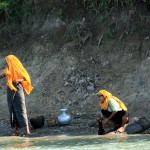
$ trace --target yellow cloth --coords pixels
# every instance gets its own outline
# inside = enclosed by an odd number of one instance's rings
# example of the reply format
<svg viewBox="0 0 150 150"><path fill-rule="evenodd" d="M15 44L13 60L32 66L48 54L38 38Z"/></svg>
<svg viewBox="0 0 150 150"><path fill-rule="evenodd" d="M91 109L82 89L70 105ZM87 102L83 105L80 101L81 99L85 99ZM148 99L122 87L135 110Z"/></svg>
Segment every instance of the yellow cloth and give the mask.
<svg viewBox="0 0 150 150"><path fill-rule="evenodd" d="M108 106L108 105L110 98L112 98L118 102L121 108L125 111L127 111L127 107L125 105L121 100L114 96L109 92L105 90L100 90L98 93L98 95L102 95L105 99L103 103L100 103L101 108L105 110L107 110Z"/></svg>
<svg viewBox="0 0 150 150"><path fill-rule="evenodd" d="M5 74L7 79L7 84L11 90L17 91L18 90L14 87L13 82L14 81L17 79L26 79L20 83L22 84L22 85L24 89L27 94L30 94L31 90L32 92L33 86L32 88L30 77L28 73L25 68L24 68L22 64L16 56L12 55L9 55L5 57L6 61L8 66L4 69L3 74Z"/></svg>

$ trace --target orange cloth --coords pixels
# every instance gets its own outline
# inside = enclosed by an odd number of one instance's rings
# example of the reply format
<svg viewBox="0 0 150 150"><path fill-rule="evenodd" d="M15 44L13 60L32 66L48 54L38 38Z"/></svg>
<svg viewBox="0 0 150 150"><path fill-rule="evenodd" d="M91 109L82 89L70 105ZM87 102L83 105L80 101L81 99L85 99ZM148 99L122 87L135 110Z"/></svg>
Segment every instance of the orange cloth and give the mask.
<svg viewBox="0 0 150 150"><path fill-rule="evenodd" d="M17 79L26 79L20 83L22 84L22 85L24 89L27 94L30 94L31 90L32 92L33 86L32 88L30 77L28 73L25 68L24 68L22 64L16 56L12 55L9 55L5 57L6 61L8 66L4 69L3 74L5 74L7 79L7 84L11 90L17 91L18 90L14 87L13 82L14 81Z"/></svg>
<svg viewBox="0 0 150 150"><path fill-rule="evenodd" d="M108 106L108 105L110 98L112 98L118 102L121 108L125 111L127 111L127 107L125 105L121 100L114 96L109 92L105 90L100 90L98 93L98 95L102 95L105 99L103 103L100 103L101 108L105 110L107 110Z"/></svg>

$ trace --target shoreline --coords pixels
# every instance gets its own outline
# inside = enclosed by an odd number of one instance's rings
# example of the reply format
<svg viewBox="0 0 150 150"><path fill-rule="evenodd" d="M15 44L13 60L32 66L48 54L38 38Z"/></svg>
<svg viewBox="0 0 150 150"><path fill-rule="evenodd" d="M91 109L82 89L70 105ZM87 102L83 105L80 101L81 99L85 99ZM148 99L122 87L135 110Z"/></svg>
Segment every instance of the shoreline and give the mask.
<svg viewBox="0 0 150 150"><path fill-rule="evenodd" d="M34 129L32 127L30 123L29 124L31 132L31 135L25 135L24 132L24 128L20 129L21 135L19 136L26 137L36 137L53 136L59 136L64 135L71 136L94 135L98 135L98 123L93 119L89 118L77 118L73 119L70 125L61 126L57 125L52 127L49 127L45 119L44 125L42 128ZM11 136L12 129L10 126L9 120L7 119L0 119L0 137ZM148 129L141 133L139 134L150 134L150 128L148 128ZM110 125L108 125L104 127L106 130L106 132L111 128Z"/></svg>
<svg viewBox="0 0 150 150"><path fill-rule="evenodd" d="M42 128L34 129L33 128L29 122L29 126L31 131L31 135L28 135L28 137L41 137L46 136L63 135L68 135L72 136L77 135L97 135L98 131L98 126L96 127L95 123L94 126L91 126L93 119L88 119L76 118L78 119L73 119L70 125L61 126L57 125L52 127L49 127L45 119L44 126ZM0 119L0 136L11 136L12 129L11 127L8 119ZM24 129L22 128L20 129L21 135L22 136L24 136Z"/></svg>

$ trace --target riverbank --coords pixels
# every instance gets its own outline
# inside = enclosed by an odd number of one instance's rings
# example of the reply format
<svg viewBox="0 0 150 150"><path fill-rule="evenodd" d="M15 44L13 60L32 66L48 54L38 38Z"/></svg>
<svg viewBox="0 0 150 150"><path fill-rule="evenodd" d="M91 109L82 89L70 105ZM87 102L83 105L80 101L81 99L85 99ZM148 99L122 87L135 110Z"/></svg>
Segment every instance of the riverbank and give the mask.
<svg viewBox="0 0 150 150"><path fill-rule="evenodd" d="M100 9L102 1L91 1L83 0L61 1L37 0L31 6L32 10L27 20L9 20L8 14L4 15L5 10L1 15L0 30L0 68L3 69L3 60L7 55L12 54L16 55L21 61L31 77L32 84L34 88L32 93L26 97L26 104L29 118L33 115L41 114L47 116L56 112L59 113L60 108L67 108L70 113L75 115L80 114L87 114L96 113L100 108L96 93L102 89L106 89L125 103L128 108L129 112L133 116L145 116L149 117L150 109L149 97L150 93L149 87L150 83L149 77L150 55L150 14L149 3L142 0L136 1L134 7L127 4L114 1L114 5L110 4L106 11ZM0 105L1 107L1 115L8 115L6 92L6 79L0 81L1 97ZM12 13L17 9L22 10L22 6L16 1L13 2L18 4L9 8L16 9ZM32 0L26 0L25 3L30 2Z"/></svg>
<svg viewBox="0 0 150 150"><path fill-rule="evenodd" d="M93 120L90 116L89 118L77 118L73 119L70 125L63 126L59 126L57 125L53 127L49 127L46 121L46 119L43 127L38 129L33 129L31 125L32 124L28 124L30 125L31 133L30 137L40 137L44 136L61 135L90 135L97 134L98 126L95 124L93 124ZM1 119L0 122L0 136L7 136L11 135L11 132L12 130L9 123L9 120L3 119ZM24 130L22 128L21 130L21 136L25 135L24 134Z"/></svg>
<svg viewBox="0 0 150 150"><path fill-rule="evenodd" d="M68 135L72 136L79 135L97 135L98 129L98 125L96 121L93 119L95 119L94 116L90 116L88 117L77 117L73 119L70 125L63 126L59 126L57 125L53 127L49 127L46 121L43 127L44 128L34 129L32 127L29 123L31 131L32 134L27 137L42 137L46 136L61 135ZM12 130L9 123L9 120L5 119L0 119L0 136L10 136ZM150 134L150 128L146 130L141 134ZM24 131L25 130L21 129L21 135L19 136L25 136ZM108 124L108 126L105 126L106 131L110 129L111 128Z"/></svg>

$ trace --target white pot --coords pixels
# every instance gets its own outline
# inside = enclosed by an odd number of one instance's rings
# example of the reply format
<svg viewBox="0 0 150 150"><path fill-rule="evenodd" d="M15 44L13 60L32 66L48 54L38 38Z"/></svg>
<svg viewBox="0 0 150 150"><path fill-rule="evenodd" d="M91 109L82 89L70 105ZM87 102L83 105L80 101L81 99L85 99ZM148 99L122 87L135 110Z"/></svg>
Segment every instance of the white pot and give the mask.
<svg viewBox="0 0 150 150"><path fill-rule="evenodd" d="M61 109L61 111L60 109L61 113L58 117L57 119L60 126L61 125L66 125L70 124L71 120L71 116L70 115L66 113L67 109Z"/></svg>

